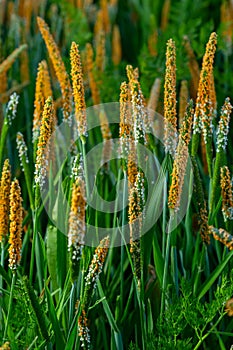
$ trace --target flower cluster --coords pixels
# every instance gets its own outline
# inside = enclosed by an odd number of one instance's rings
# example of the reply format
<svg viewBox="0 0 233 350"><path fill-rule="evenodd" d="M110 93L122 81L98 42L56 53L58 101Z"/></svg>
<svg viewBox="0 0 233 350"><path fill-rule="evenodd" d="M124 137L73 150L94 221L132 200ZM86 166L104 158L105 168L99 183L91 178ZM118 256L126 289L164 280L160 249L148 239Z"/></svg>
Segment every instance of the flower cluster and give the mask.
<svg viewBox="0 0 233 350"><path fill-rule="evenodd" d="M38 139L39 135L44 105L45 102L48 97L52 96L52 93L48 68L46 61L45 62L44 60L39 63L36 81L35 93L34 106L33 127L32 133L33 133L32 137L32 141L34 142Z"/></svg>
<svg viewBox="0 0 233 350"><path fill-rule="evenodd" d="M85 278L86 283L87 287L88 285L92 287L91 290L95 289L96 285L96 283L102 270L105 259L107 255L109 245L110 241L108 236L101 240L99 245L95 250L91 263L88 270L88 273Z"/></svg>
<svg viewBox="0 0 233 350"><path fill-rule="evenodd" d="M130 101L132 105L133 136L136 143L141 142L142 144L146 144L145 130L149 130L149 121L145 106L146 106L145 100L142 92L140 84L138 80L138 69L134 69L129 64L126 68L129 81L129 89Z"/></svg>
<svg viewBox="0 0 233 350"><path fill-rule="evenodd" d="M1 181L0 186L0 241L1 243L6 235L7 235L8 231L8 224L9 204L9 200L11 181L11 169L8 158L6 159L3 166Z"/></svg>
<svg viewBox="0 0 233 350"><path fill-rule="evenodd" d="M225 221L233 219L233 200L232 185L231 181L230 172L227 166L221 167L220 176L221 193L222 197L222 210L223 216Z"/></svg>
<svg viewBox="0 0 233 350"><path fill-rule="evenodd" d="M233 248L233 236L226 231L227 230L221 229L223 228L218 229L212 226L210 226L209 229L209 233L213 234L214 239L219 241L225 245L229 250L232 250Z"/></svg>
<svg viewBox="0 0 233 350"><path fill-rule="evenodd" d="M9 101L7 105L6 113L7 117L5 123L8 123L6 124L11 125L13 120L15 119L17 111L17 108L19 100L19 95L16 95L18 94L14 92L10 97Z"/></svg>
<svg viewBox="0 0 233 350"><path fill-rule="evenodd" d="M93 49L90 43L87 43L86 46L86 61L88 76L89 82L92 98L94 105L98 105L100 102L100 96L96 80L95 79L93 71L94 65L93 58L94 52L93 54Z"/></svg>
<svg viewBox="0 0 233 350"><path fill-rule="evenodd" d="M84 135L85 137L87 132L86 130L87 126L86 125L86 111L85 96L83 79L83 75L81 61L78 46L75 42L72 42L70 53L71 65L71 74L72 80L73 92L75 107L75 115L79 133L80 136Z"/></svg>
<svg viewBox="0 0 233 350"><path fill-rule="evenodd" d="M211 136L213 127L212 123L212 119L214 114L214 108L213 101L211 101L211 82L213 78L213 65L215 52L216 50L217 36L214 31L210 36L209 40L206 46L206 49L202 64L202 69L200 75L198 91L194 116L194 126L193 128L194 134L199 134L202 129L205 143L207 143L207 138Z"/></svg>
<svg viewBox="0 0 233 350"><path fill-rule="evenodd" d="M225 99L225 102L221 110L221 114L218 127L217 134L217 152L219 152L226 149L227 141L227 137L229 130L230 114L233 107L232 106L230 103L230 101L229 97Z"/></svg>
<svg viewBox="0 0 233 350"><path fill-rule="evenodd" d="M160 78L156 78L151 89L151 90L147 106L148 108L154 111L158 110L157 109L158 104L159 100L160 93L161 87L161 80Z"/></svg>
<svg viewBox="0 0 233 350"><path fill-rule="evenodd" d="M68 248L70 252L72 249L72 255L71 260L80 260L82 251L85 241L85 232L86 228L85 219L85 211L86 203L85 192L85 188L84 181L80 178L78 178L73 185L72 192L71 208L69 216L69 220L68 243Z"/></svg>
<svg viewBox="0 0 233 350"><path fill-rule="evenodd" d="M72 161L71 175L70 176L73 181L75 181L79 179L80 178L84 178L83 170L84 168L82 155L80 154L75 156L74 157Z"/></svg>
<svg viewBox="0 0 233 350"><path fill-rule="evenodd" d="M207 244L210 244L210 228L208 224L208 217L207 212L206 205L202 208L200 208L200 214L199 212L200 217L199 221L200 227L200 234L203 242Z"/></svg>
<svg viewBox="0 0 233 350"><path fill-rule="evenodd" d="M14 62L21 52L27 48L27 45L25 44L23 44L12 52L0 65L0 74L4 73L2 72L7 72L13 64Z"/></svg>
<svg viewBox="0 0 233 350"><path fill-rule="evenodd" d="M13 271L19 266L21 258L22 240L21 236L22 234L22 222L23 218L22 213L23 215L22 204L21 191L18 180L12 182L10 190L10 230L9 245L10 243L9 250L9 266Z"/></svg>
<svg viewBox="0 0 233 350"><path fill-rule="evenodd" d="M199 80L200 73L199 66L198 62L196 58L193 50L188 37L186 36L184 36L184 47L186 51L188 58L188 66L190 71L191 77L191 83L190 85L192 96L196 96L197 90L198 90Z"/></svg>
<svg viewBox="0 0 233 350"><path fill-rule="evenodd" d="M81 344L81 348L82 346L85 350L90 348L90 331L88 325L88 319L87 319L85 310L82 310L82 314L79 316L78 321L78 334L80 338Z"/></svg>
<svg viewBox="0 0 233 350"><path fill-rule="evenodd" d="M45 21L41 18L37 16L37 21L39 28L44 40L48 50L55 72L61 88L62 96L62 102L64 121L70 122L72 103L72 93L71 86L68 73L67 73L58 48L49 30L49 28Z"/></svg>
<svg viewBox="0 0 233 350"><path fill-rule="evenodd" d="M128 85L125 81L121 84L120 91L120 128L119 132L120 144L120 152L121 156L124 160L124 163L126 163L125 160L128 156L129 152L129 139L132 135L132 128L131 117L130 104L129 102L130 98L130 94Z"/></svg>
<svg viewBox="0 0 233 350"><path fill-rule="evenodd" d="M166 70L165 74L164 95L164 139L165 151L169 154L174 155L176 147L177 141L177 131L176 102L176 51L175 42L170 38L167 43L166 58Z"/></svg>
<svg viewBox="0 0 233 350"><path fill-rule="evenodd" d="M121 40L119 27L115 24L113 27L112 38L112 60L114 64L114 65L118 65L121 61L122 55Z"/></svg>
<svg viewBox="0 0 233 350"><path fill-rule="evenodd" d="M168 206L175 211L178 211L180 206L180 202L182 190L182 186L183 186L186 169L187 162L188 158L188 146L191 136L191 130L193 114L193 104L191 100L187 107L185 114L184 120L181 128L179 136L179 140L176 152L173 166L173 170L171 175L172 181L169 191Z"/></svg>
<svg viewBox="0 0 233 350"><path fill-rule="evenodd" d="M23 162L29 163L28 154L28 150L25 142L22 133L18 132L17 135L16 140L18 152L20 160L20 164L24 172Z"/></svg>
<svg viewBox="0 0 233 350"><path fill-rule="evenodd" d="M44 107L41 125L40 129L40 133L37 146L36 158L35 171L35 184L39 184L40 186L44 185L47 173L47 169L49 164L49 143L54 127L54 112L53 101L50 96L46 101Z"/></svg>
<svg viewBox="0 0 233 350"><path fill-rule="evenodd" d="M112 134L109 125L108 119L105 111L103 110L105 109L101 109L99 113L100 124L103 141L102 161L104 165L104 163L110 160L110 158L112 150Z"/></svg>

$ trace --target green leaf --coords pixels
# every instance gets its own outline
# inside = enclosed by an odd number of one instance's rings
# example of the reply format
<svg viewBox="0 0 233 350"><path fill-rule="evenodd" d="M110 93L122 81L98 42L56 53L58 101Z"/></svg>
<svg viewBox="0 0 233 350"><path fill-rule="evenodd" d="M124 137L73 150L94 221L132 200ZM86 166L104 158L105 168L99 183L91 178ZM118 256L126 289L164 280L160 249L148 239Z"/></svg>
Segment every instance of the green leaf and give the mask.
<svg viewBox="0 0 233 350"><path fill-rule="evenodd" d="M53 289L54 290L58 289L57 276L57 271L56 267L57 263L57 228L51 225L47 225L47 252L48 270L51 277Z"/></svg>
<svg viewBox="0 0 233 350"><path fill-rule="evenodd" d="M226 257L222 262L222 263L217 266L215 270L211 273L209 277L201 287L198 293L198 300L200 300L209 290L213 284L220 275L227 264L232 256L233 256L233 249Z"/></svg>
<svg viewBox="0 0 233 350"><path fill-rule="evenodd" d="M48 305L48 309L49 319L51 320L52 326L54 332L55 338L55 348L58 350L64 350L65 346L64 338L63 337L59 323L56 313L51 294L47 286L45 286L46 297L47 299Z"/></svg>

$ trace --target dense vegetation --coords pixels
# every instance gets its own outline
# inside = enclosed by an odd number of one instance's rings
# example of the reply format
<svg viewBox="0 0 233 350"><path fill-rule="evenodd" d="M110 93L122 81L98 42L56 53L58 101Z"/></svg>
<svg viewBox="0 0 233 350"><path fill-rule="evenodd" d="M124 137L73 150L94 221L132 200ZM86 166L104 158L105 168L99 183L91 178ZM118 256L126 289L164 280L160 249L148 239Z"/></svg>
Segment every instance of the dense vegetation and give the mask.
<svg viewBox="0 0 233 350"><path fill-rule="evenodd" d="M232 261L233 249L233 195L232 191L233 155L231 109L233 87L232 72L233 5L231 0L173 0L102 0L98 1L2 0L0 4L0 175L0 231L1 253L0 278L0 349L181 349L229 349L232 343L233 289Z"/></svg>

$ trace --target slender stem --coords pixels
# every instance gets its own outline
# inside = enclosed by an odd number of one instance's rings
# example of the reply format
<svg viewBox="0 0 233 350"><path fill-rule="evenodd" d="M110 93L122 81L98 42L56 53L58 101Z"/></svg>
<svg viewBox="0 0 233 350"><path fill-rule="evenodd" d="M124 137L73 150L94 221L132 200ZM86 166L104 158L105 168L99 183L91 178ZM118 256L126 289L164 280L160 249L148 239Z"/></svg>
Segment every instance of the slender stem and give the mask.
<svg viewBox="0 0 233 350"><path fill-rule="evenodd" d="M204 336L200 338L197 344L193 350L197 350L203 342L210 334L213 330L215 327L216 329L216 327L225 315L227 313L223 313L216 322Z"/></svg>
<svg viewBox="0 0 233 350"><path fill-rule="evenodd" d="M16 273L17 272L13 271L13 275L12 280L10 293L8 312L7 316L6 325L5 327L3 339L5 340L6 339L7 331L9 323L10 315L12 307L13 296L13 292L16 279Z"/></svg>
<svg viewBox="0 0 233 350"><path fill-rule="evenodd" d="M164 310L165 302L165 291L167 284L168 267L170 251L171 234L170 231L167 235L166 249L165 256L165 261L163 277L162 285L162 289L161 306L161 315Z"/></svg>
<svg viewBox="0 0 233 350"><path fill-rule="evenodd" d="M127 184L126 179L127 179L127 175L125 171L124 172L124 181L123 198L123 202L122 221L122 226L121 245L121 272L120 291L120 295L122 296L120 299L120 303L121 313L123 310L123 301L124 283L124 273L123 269L124 261L124 242L122 238L123 235L124 237L124 227L126 220L126 211L125 209L126 205L125 200L126 196L126 192L127 188L126 189Z"/></svg>
<svg viewBox="0 0 233 350"><path fill-rule="evenodd" d="M32 213L33 219L33 229L32 246L31 254L30 265L29 280L32 285L33 274L35 259L35 247L36 243L37 227L37 218L38 216L37 209Z"/></svg>
<svg viewBox="0 0 233 350"><path fill-rule="evenodd" d="M1 266L4 267L4 243L2 240L1 245ZM2 308L0 308L0 329L1 331L3 326L1 325L3 324L2 321L3 319ZM3 279L1 274L0 276L0 290L2 290L3 284Z"/></svg>
<svg viewBox="0 0 233 350"><path fill-rule="evenodd" d="M83 159L84 169L84 173L86 185L86 196L88 200L89 197L89 191L88 176L88 171L87 167L86 156L85 144L82 140L81 144L82 142L82 153Z"/></svg>

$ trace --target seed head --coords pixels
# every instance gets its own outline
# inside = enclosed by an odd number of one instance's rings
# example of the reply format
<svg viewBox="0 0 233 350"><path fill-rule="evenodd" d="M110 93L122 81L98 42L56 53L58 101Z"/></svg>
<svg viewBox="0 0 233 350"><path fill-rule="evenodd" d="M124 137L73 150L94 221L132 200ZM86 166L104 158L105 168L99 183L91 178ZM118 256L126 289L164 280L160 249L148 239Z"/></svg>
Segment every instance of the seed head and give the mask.
<svg viewBox="0 0 233 350"><path fill-rule="evenodd" d="M12 182L10 190L10 230L9 245L10 243L9 252L9 266L13 271L19 266L21 258L22 240L21 236L22 234L22 223L23 215L22 204L21 191L18 180Z"/></svg>
<svg viewBox="0 0 233 350"><path fill-rule="evenodd" d="M1 181L0 186L0 241L1 243L6 235L7 235L8 231L8 224L9 204L10 189L11 183L11 168L9 163L9 159L6 159L3 166Z"/></svg>

